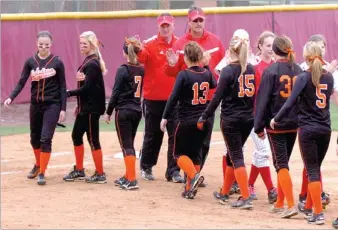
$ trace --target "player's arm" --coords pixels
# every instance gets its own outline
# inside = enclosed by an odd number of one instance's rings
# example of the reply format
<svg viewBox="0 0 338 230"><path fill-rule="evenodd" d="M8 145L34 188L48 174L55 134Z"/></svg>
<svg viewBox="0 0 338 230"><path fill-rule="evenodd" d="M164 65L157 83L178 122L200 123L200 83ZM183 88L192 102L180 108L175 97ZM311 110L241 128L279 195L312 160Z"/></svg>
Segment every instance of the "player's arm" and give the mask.
<svg viewBox="0 0 338 230"><path fill-rule="evenodd" d="M61 109L62 111L66 111L66 102L67 100L66 87L65 70L63 62L60 59L59 62L59 77L60 87L61 105Z"/></svg>
<svg viewBox="0 0 338 230"><path fill-rule="evenodd" d="M275 123L276 122L280 121L280 120L284 115L290 111L290 110L295 104L296 103L299 96L305 87L307 83L307 81L304 75L299 75L296 79L295 83L290 96L287 100L274 118Z"/></svg>
<svg viewBox="0 0 338 230"><path fill-rule="evenodd" d="M115 79L114 85L112 90L112 94L109 101L106 112L109 116L111 115L115 107L116 107L123 83L125 76L127 76L127 71L125 67L122 66L118 68Z"/></svg>
<svg viewBox="0 0 338 230"><path fill-rule="evenodd" d="M184 60L183 56L181 53L180 55L179 48L177 41L173 46L173 48L168 50L166 54L167 56L167 61L166 65L165 72L169 77L176 77L181 70L183 70Z"/></svg>
<svg viewBox="0 0 338 230"><path fill-rule="evenodd" d="M98 72L101 71L100 66L93 62L89 62L85 68L86 68L85 79L84 83L80 88L73 90L71 90L67 92L68 96L78 96L86 94L89 90L92 84L93 85L95 82L95 80L97 77Z"/></svg>
<svg viewBox="0 0 338 230"><path fill-rule="evenodd" d="M30 59L27 59L25 63L21 73L21 77L18 82L15 88L10 95L9 99L10 98L13 101L18 95L21 92L25 85L30 75L31 68L29 63Z"/></svg>
<svg viewBox="0 0 338 230"><path fill-rule="evenodd" d="M176 81L175 82L174 88L170 96L165 108L162 118L164 119L168 119L168 116L169 118L171 112L176 105L179 99L179 97L185 81L184 78L185 73L186 72L182 71L178 74Z"/></svg>
<svg viewBox="0 0 338 230"><path fill-rule="evenodd" d="M335 70L332 75L333 75L334 82L333 93L331 97L331 98L338 107L338 71L336 70Z"/></svg>
<svg viewBox="0 0 338 230"><path fill-rule="evenodd" d="M231 71L232 70L228 68L224 68L221 72L221 77L220 75L218 86L214 95L208 106L204 112L203 111L202 118L203 120L207 120L210 116L212 116L223 98L227 91L227 87L233 77ZM213 76L214 85L216 82L216 81Z"/></svg>
<svg viewBox="0 0 338 230"><path fill-rule="evenodd" d="M275 74L274 74L269 71L264 71L256 98L255 99L255 106L256 110L255 111L254 126L254 130L257 135L261 137L264 136L264 129L266 125L265 122L267 112L269 103L270 103L270 99L272 94L274 82Z"/></svg>

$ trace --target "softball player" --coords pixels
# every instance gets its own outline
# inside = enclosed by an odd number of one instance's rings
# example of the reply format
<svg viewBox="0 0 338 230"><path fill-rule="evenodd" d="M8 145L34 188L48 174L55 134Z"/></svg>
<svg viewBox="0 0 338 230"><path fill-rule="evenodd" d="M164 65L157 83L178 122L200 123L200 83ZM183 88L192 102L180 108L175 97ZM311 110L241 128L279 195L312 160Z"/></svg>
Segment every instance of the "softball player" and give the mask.
<svg viewBox="0 0 338 230"><path fill-rule="evenodd" d="M260 174L267 189L269 203L274 203L277 199L277 189L273 185L271 177L270 169L269 156L271 155L269 143L267 139L262 140L254 133L253 129L250 134L250 135L254 143L254 149L252 162L250 174L249 179L249 185L250 195L253 199L257 199L254 187L255 182L259 174ZM264 31L259 37L257 47L259 51L259 55L256 59L258 60L255 66L255 72L256 94L258 91L262 75L264 70L271 65L274 61L272 57L273 55L272 46L275 36L272 32L268 31Z"/></svg>
<svg viewBox="0 0 338 230"><path fill-rule="evenodd" d="M298 116L298 136L299 144L305 168L308 173L308 178L309 182L308 187L308 193L305 206L303 212L308 215L308 223L320 225L325 223L321 201L321 194L322 192L320 180L320 168L329 146L331 134L330 103L330 98L332 94L334 81L332 74L323 69L324 62L321 50L315 42L308 42L304 48L303 56L310 69L298 75L292 91L291 95L277 114L271 121L270 125L273 129L297 102L299 107ZM312 206L315 208L312 214Z"/></svg>
<svg viewBox="0 0 338 230"><path fill-rule="evenodd" d="M119 141L123 152L126 169L125 175L114 181L116 185L123 189L129 190L138 189L139 187L136 179L135 164L136 160L134 142L138 126L142 116L141 101L142 80L144 76L144 70L138 62L136 54L138 53L141 43L136 37L129 37L123 45L123 56L127 59L127 63L122 65L118 68L112 93L106 112L105 119L106 123L110 123L112 113L115 108L115 125Z"/></svg>
<svg viewBox="0 0 338 230"><path fill-rule="evenodd" d="M203 113L198 125L203 126L206 120L212 116L222 100L221 113L221 127L227 150L227 165L224 179L224 183L221 192L214 192L214 197L224 204L229 198L229 191L236 178L241 192L240 198L230 206L235 208L250 209L253 207L249 192L247 172L244 163L243 146L249 135L253 127L253 110L255 89L254 68L251 64L247 64L249 41L249 34L244 30L240 29L235 32L233 37L230 42L230 62L221 72L219 83L214 96L207 108Z"/></svg>
<svg viewBox="0 0 338 230"><path fill-rule="evenodd" d="M72 136L74 147L76 162L76 164L71 172L63 178L65 181L84 180L89 183L106 183L106 177L103 170L103 164L101 147L99 139L99 118L105 111L105 91L103 75L107 72L105 65L99 50L99 43L94 32L90 31L86 31L80 35L80 52L87 57L79 68L76 76L78 88L67 92L68 97L76 96L77 100L76 117L73 129ZM85 174L83 166L84 153L83 138L84 133L88 134L86 135L91 148L96 170L94 174L91 177L85 178Z"/></svg>
<svg viewBox="0 0 338 230"><path fill-rule="evenodd" d="M285 36L275 37L273 44L273 50L275 54L276 62L271 65L264 71L257 96L256 103L254 132L263 140L265 137L264 129L266 128L267 135L270 143L275 168L277 172L278 182L278 195L276 204L269 210L274 213L282 212L281 218L289 218L299 213L294 203L292 183L291 177L289 173L289 166L288 164L297 135L297 106L295 105L291 108L289 112L278 124L273 131L270 126L270 120L276 115L287 99L291 94L295 77L302 72L301 68L294 62L295 58L292 48L292 41ZM284 210L284 196L287 200L288 208Z"/></svg>
<svg viewBox="0 0 338 230"><path fill-rule="evenodd" d="M330 63L324 60L325 64L323 68L330 72L333 76L335 80L335 81L334 85L336 89L332 97L334 101L338 104L338 72L336 69L338 63L337 60L334 60ZM305 205L307 191L308 185L308 176L306 171L304 167L303 172L303 176L302 183L301 192L299 195L299 207L301 207ZM322 53L322 57L324 58L326 51L326 46L327 42L324 36L320 34L316 34L311 36L308 40L308 42L315 42L321 49ZM322 202L324 209L330 202L330 198L329 194L323 191L322 194ZM309 67L306 62L304 62L299 66L305 71L309 69ZM322 189L323 189L322 179L321 181Z"/></svg>
<svg viewBox="0 0 338 230"><path fill-rule="evenodd" d="M203 142L211 126L211 121L208 122L204 130L197 129L196 124L198 120L208 103L207 99L209 90L215 88L217 83L209 69L199 67L200 63L207 66L210 56L206 53L203 59L203 52L199 45L195 42L189 42L184 49L184 60L188 67L187 69L180 71L177 77L173 91L166 106L161 123L161 129L164 133L168 117L178 102L178 116L179 122L175 130L174 143L174 156L177 160L178 165L187 175L187 180L184 192L182 194L183 198L192 199L196 196L198 186L203 182L204 178L199 172L202 161L200 154Z"/></svg>
<svg viewBox="0 0 338 230"><path fill-rule="evenodd" d="M7 108L19 94L30 77L32 81L31 87L30 122L30 140L34 153L36 162L32 170L27 176L30 180L38 176L37 185L46 185L45 172L51 155L52 147L52 141L57 123L64 121L66 108L66 85L64 65L60 58L51 53L50 49L52 45L52 35L47 31L40 31L37 36L37 41L38 51L34 56L27 59L22 70L21 77L16 87L11 94L9 98L5 100L4 104Z"/></svg>

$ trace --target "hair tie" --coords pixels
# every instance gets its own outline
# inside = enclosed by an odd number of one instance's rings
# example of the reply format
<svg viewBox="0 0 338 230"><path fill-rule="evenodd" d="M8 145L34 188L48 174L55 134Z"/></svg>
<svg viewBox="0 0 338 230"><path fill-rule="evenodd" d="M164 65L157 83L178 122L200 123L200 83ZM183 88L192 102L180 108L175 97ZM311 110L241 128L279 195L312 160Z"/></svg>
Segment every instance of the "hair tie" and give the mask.
<svg viewBox="0 0 338 230"><path fill-rule="evenodd" d="M319 59L322 65L326 65L326 63L325 62L321 56L311 56L313 57L309 57L309 61L312 62L316 59Z"/></svg>
<svg viewBox="0 0 338 230"><path fill-rule="evenodd" d="M287 55L288 53L287 58L289 60L291 60L291 56L292 54L295 55L295 52L290 48L286 49L286 51Z"/></svg>
<svg viewBox="0 0 338 230"><path fill-rule="evenodd" d="M98 47L100 44L103 49L104 47L104 45L98 40L97 39L97 43Z"/></svg>
<svg viewBox="0 0 338 230"><path fill-rule="evenodd" d="M247 44L248 44L248 39L244 39L237 37L234 38L235 44L234 45L234 49L237 50L240 45L244 43Z"/></svg>

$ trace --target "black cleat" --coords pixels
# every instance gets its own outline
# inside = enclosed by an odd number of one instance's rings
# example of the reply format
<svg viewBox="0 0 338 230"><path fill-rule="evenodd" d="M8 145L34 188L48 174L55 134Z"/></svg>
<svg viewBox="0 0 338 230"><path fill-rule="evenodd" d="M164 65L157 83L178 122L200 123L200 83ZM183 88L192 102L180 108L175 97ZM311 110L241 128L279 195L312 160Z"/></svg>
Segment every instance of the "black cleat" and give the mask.
<svg viewBox="0 0 338 230"><path fill-rule="evenodd" d="M213 194L214 198L221 204L226 205L224 204L228 203L229 199L229 195L225 194L227 195L222 195L221 192L217 192L216 190Z"/></svg>
<svg viewBox="0 0 338 230"><path fill-rule="evenodd" d="M137 180L133 180L135 181L126 181L124 184L120 185L120 189L127 190L134 190L139 189L139 186Z"/></svg>
<svg viewBox="0 0 338 230"><path fill-rule="evenodd" d="M311 216L307 218L308 223L310 224L321 225L325 224L325 219L323 213L319 213L321 214L314 214Z"/></svg>
<svg viewBox="0 0 338 230"><path fill-rule="evenodd" d="M275 188L271 189L268 193L268 200L269 204L272 204L276 202L277 200L278 195L277 190L278 189Z"/></svg>
<svg viewBox="0 0 338 230"><path fill-rule="evenodd" d="M32 170L31 170L27 176L28 179L34 179L39 173L40 167L35 165L34 166Z"/></svg>
<svg viewBox="0 0 338 230"><path fill-rule="evenodd" d="M85 180L85 182L90 183L103 184L107 183L106 177L104 173L102 175L98 174L95 170L95 172L91 177L87 177Z"/></svg>
<svg viewBox="0 0 338 230"><path fill-rule="evenodd" d="M254 207L253 206L251 198L244 199L244 198L240 196L238 199L238 200L231 204L231 207L235 208L246 209L246 210L250 210Z"/></svg>
<svg viewBox="0 0 338 230"><path fill-rule="evenodd" d="M234 182L229 192L229 196L230 195L236 194L234 193L240 194L240 189L237 183L238 182Z"/></svg>
<svg viewBox="0 0 338 230"><path fill-rule="evenodd" d="M152 170L150 169L142 169L141 172L141 178L145 180L152 181L156 180L155 179L152 173Z"/></svg>
<svg viewBox="0 0 338 230"><path fill-rule="evenodd" d="M190 189L188 191L188 196L192 198L189 199L193 199L196 196L197 192L197 190L200 184L203 183L204 179L205 178L198 173L197 172L193 179L191 179L190 184Z"/></svg>
<svg viewBox="0 0 338 230"><path fill-rule="evenodd" d="M328 193L322 192L321 196L322 204L323 209L326 209L326 206L329 205L330 201L331 203L330 195Z"/></svg>
<svg viewBox="0 0 338 230"><path fill-rule="evenodd" d="M115 186L120 186L126 183L127 181L127 180L124 176L114 181Z"/></svg>
<svg viewBox="0 0 338 230"><path fill-rule="evenodd" d="M76 167L74 164L73 170L68 174L63 177L63 180L69 182L77 181L81 181L85 180L86 175L85 174L84 169L80 170L76 169Z"/></svg>
<svg viewBox="0 0 338 230"><path fill-rule="evenodd" d="M44 174L38 174L38 179L37 184L40 185L45 185L46 184L46 180Z"/></svg>
<svg viewBox="0 0 338 230"><path fill-rule="evenodd" d="M297 206L297 207L299 211L299 212L304 213L305 217L304 215L304 218L307 219L311 216L312 216L312 209L306 209L305 207L305 203L301 202L299 202Z"/></svg>
<svg viewBox="0 0 338 230"><path fill-rule="evenodd" d="M333 228L338 229L338 218L332 222L332 224Z"/></svg>

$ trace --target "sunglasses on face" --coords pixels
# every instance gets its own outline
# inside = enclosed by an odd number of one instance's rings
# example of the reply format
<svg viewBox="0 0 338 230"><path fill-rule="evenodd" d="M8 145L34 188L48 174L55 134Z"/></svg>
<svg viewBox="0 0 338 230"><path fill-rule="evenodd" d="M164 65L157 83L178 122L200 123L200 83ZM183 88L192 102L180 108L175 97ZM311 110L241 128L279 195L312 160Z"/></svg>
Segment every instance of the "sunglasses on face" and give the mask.
<svg viewBox="0 0 338 230"><path fill-rule="evenodd" d="M198 18L192 21L195 23L200 22L202 22L200 23L204 22L204 19L203 18Z"/></svg>
<svg viewBox="0 0 338 230"><path fill-rule="evenodd" d="M39 43L38 48L42 48L40 49L44 48L49 49L50 48L50 44L44 44L46 45L40 44Z"/></svg>

